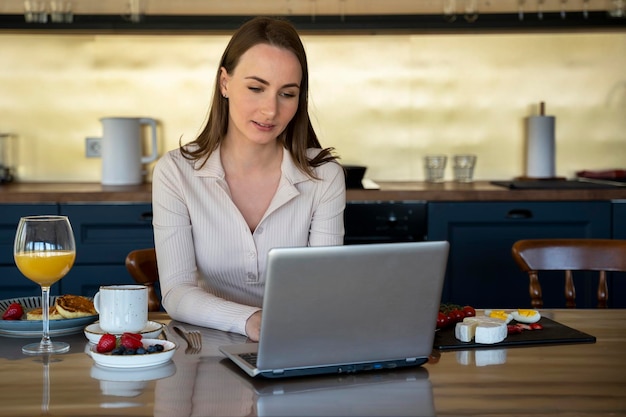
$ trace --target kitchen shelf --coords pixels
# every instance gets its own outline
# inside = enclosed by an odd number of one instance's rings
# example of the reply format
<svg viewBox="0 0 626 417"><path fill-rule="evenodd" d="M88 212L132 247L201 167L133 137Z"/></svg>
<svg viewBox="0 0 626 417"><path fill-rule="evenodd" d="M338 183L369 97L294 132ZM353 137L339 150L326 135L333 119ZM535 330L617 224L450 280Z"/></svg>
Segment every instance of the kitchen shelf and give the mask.
<svg viewBox="0 0 626 417"><path fill-rule="evenodd" d="M602 11L591 11L586 18L579 12L570 12L564 20L558 12L546 12L540 20L536 13L527 13L522 21L516 13L498 14L481 14L474 22L469 22L460 13L452 23L445 20L441 14L339 15L294 15L286 16L301 32L342 34L382 32L387 33L441 33L518 32L626 30L626 18L614 18ZM141 21L135 23L120 15L75 15L73 23L27 23L21 14L0 14L0 31L35 33L46 32L76 33L81 32L110 33L198 33L231 32L253 16L236 15L144 15Z"/></svg>
<svg viewBox="0 0 626 417"><path fill-rule="evenodd" d="M347 201L406 201L413 200L436 201L589 201L626 200L626 187L617 187L613 189L571 189L551 190L541 189L513 190L492 184L488 181L476 181L472 183L458 183L451 181L433 184L419 181L393 181L387 182L376 180L381 189L347 189ZM69 203L86 202L107 204L132 202L139 203L150 203L152 199L152 187L150 183L130 186L104 186L99 183L26 183L17 182L0 185L0 206L5 203L21 204L32 203Z"/></svg>

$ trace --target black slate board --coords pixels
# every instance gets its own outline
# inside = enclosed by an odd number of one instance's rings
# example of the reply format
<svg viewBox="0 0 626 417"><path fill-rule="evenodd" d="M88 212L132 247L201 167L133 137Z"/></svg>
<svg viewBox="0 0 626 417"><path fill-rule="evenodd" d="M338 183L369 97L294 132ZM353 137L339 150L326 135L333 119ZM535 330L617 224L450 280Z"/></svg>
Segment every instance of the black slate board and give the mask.
<svg viewBox="0 0 626 417"><path fill-rule="evenodd" d="M513 190L538 189L546 189L550 190L555 189L607 189L622 188L624 187L618 184L596 183L584 181L572 180L522 180L518 181L491 181L491 184L508 188Z"/></svg>
<svg viewBox="0 0 626 417"><path fill-rule="evenodd" d="M434 342L434 348L441 350L455 350L475 348L483 348L508 347L550 344L595 343L596 337L569 327L542 316L539 322L543 326L543 330L525 330L520 333L508 335L504 341L494 344L479 344L472 342L462 342L457 339L454 334L454 326L442 329L436 332Z"/></svg>

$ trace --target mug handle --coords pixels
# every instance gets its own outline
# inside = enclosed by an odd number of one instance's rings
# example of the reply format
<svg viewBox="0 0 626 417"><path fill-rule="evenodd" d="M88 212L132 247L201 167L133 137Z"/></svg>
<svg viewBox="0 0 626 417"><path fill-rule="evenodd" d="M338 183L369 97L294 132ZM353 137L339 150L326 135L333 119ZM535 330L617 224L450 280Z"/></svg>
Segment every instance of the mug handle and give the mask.
<svg viewBox="0 0 626 417"><path fill-rule="evenodd" d="M94 307L97 312L100 313L99 304L100 295L99 292L97 292L94 297L93 300Z"/></svg>

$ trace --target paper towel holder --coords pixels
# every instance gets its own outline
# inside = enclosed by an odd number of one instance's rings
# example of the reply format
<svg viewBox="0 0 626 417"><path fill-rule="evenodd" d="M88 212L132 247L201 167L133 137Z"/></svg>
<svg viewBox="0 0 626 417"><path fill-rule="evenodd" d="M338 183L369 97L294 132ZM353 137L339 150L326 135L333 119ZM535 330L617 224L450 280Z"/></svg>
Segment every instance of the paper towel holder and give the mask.
<svg viewBox="0 0 626 417"><path fill-rule="evenodd" d="M540 181L545 180L550 181L567 179L555 175L555 136L554 132L555 120L555 116L546 116L545 108L545 101L539 102L539 115L527 117L524 124L525 131L524 135L526 139L525 144L525 174L516 178L516 180L525 181Z"/></svg>

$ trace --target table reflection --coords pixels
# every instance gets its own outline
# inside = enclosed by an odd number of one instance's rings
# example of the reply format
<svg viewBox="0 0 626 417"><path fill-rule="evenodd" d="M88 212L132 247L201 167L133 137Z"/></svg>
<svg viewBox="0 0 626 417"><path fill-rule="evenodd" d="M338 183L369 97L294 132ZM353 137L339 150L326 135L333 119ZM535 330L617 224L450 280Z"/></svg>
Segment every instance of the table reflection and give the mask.
<svg viewBox="0 0 626 417"><path fill-rule="evenodd" d="M50 397L50 373L49 367L52 355L50 354L42 354L41 359L43 366L42 400L41 407L42 411L42 415L49 415Z"/></svg>
<svg viewBox="0 0 626 417"><path fill-rule="evenodd" d="M139 395L149 386L149 382L169 377L176 373L176 367L175 363L170 361L164 364L152 367L132 369L123 369L103 367L95 364L91 367L90 374L91 378L99 380L101 391L103 395L120 397L134 397Z"/></svg>
<svg viewBox="0 0 626 417"><path fill-rule="evenodd" d="M198 355L186 355L183 349L179 348L174 357L176 371L173 376L156 381L154 416L200 416L217 415L240 416L344 416L348 415L371 416L435 416L432 388L427 370L423 367L386 372L289 378L273 380L250 378L219 352L218 346L246 341L243 336L206 329L202 329L204 351Z"/></svg>
<svg viewBox="0 0 626 417"><path fill-rule="evenodd" d="M426 368L404 369L396 372L364 373L346 376L327 376L316 378L308 378L291 381L270 382L264 385L261 381L253 381L256 398L256 411L258 416L295 416L299 415L340 416L352 415L365 416L435 416L432 388Z"/></svg>
<svg viewBox="0 0 626 417"><path fill-rule="evenodd" d="M459 364L464 365L474 365L478 367L494 365L501 365L506 363L507 355L507 349L475 349L473 350L464 350L456 351L456 359Z"/></svg>
<svg viewBox="0 0 626 417"><path fill-rule="evenodd" d="M35 356L31 356L36 363L41 363L42 369L42 380L41 403L41 415L50 415L50 405L51 401L50 386L50 364L52 363L62 361L53 354L45 353L40 355Z"/></svg>

